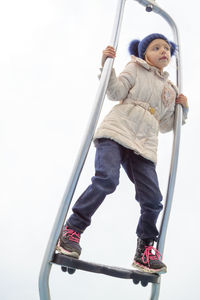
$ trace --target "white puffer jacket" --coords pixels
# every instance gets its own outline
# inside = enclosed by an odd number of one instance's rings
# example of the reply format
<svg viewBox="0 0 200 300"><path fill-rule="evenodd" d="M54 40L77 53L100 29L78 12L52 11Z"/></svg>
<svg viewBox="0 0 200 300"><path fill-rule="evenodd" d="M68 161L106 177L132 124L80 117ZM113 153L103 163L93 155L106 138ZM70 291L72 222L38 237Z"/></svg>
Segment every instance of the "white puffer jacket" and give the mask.
<svg viewBox="0 0 200 300"><path fill-rule="evenodd" d="M175 105L175 100L178 93L177 89L168 79L169 74L166 72L161 72L155 67L151 66L141 59L133 56L131 60L117 79L114 68L112 71L107 90L107 95L110 100L120 101L120 104L115 105L104 119L97 130L94 137L94 143L97 138L109 138L117 142L125 147L133 150L142 156L156 163L157 159L158 136L159 130L164 133L173 129ZM184 109L183 118L183 124L187 116L187 110Z"/></svg>

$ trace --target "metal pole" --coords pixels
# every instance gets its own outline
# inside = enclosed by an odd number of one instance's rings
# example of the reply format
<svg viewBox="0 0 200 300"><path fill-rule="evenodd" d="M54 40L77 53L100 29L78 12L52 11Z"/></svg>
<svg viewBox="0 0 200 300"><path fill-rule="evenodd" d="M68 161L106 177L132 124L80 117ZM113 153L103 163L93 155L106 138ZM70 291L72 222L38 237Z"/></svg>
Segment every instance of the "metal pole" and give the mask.
<svg viewBox="0 0 200 300"><path fill-rule="evenodd" d="M58 239L70 205L76 186L90 147L99 117L105 96L107 87L109 80L112 68L113 62L112 58L107 59L102 73L98 90L96 95L95 102L86 134L82 145L79 152L78 157L75 164L59 209L48 243L44 256L40 272L39 279L39 286L40 300L50 300L49 281L49 276L51 268L51 261L55 251L56 245ZM123 15L124 8L126 0L119 0L118 3L112 35L110 44L116 49L118 44L119 37Z"/></svg>
<svg viewBox="0 0 200 300"><path fill-rule="evenodd" d="M181 105L177 105L175 111L174 130L173 145L172 150L170 170L166 197L165 206L162 219L159 238L157 245L157 249L163 254L165 241L172 203L174 191L177 170L179 150L181 132L182 120L182 109ZM179 37L177 27L175 23L171 17L153 1L141 0L135 0L146 7L148 11L153 11L158 14L166 20L171 27L176 45L178 45L178 52L176 56L177 84L180 93L182 88L181 83L181 77L180 54L180 48ZM151 296L150 300L158 300L159 296L160 288L160 282L156 284L152 284Z"/></svg>

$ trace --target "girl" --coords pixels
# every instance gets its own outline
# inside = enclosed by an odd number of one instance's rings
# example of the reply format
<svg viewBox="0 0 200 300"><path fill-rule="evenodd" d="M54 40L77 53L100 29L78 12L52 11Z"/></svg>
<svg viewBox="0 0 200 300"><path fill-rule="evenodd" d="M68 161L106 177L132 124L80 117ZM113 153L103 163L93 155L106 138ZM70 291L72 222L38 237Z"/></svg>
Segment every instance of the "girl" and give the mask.
<svg viewBox="0 0 200 300"><path fill-rule="evenodd" d="M79 242L81 233L90 225L92 216L108 194L113 193L119 183L119 173L121 164L130 180L134 183L136 192L136 200L140 203L141 213L136 231L137 235L137 247L134 259L133 266L151 273L161 273L166 272L166 265L162 262L160 253L152 245L157 241L159 233L156 226L156 222L159 214L162 209L162 197L159 187L156 171L158 136L159 131L167 132L173 129L175 105L179 102L183 107L183 124L187 116L188 109L187 98L182 94L178 95L177 89L168 79L168 73L162 70L169 64L171 56L175 53L176 45L161 34L155 33L149 35L140 41L135 40L130 43L129 49L131 60L117 79L113 68L107 90L107 95L110 100L121 102L114 106L110 112L104 119L94 136L94 142L96 147L95 168L95 175L92 179L92 183L79 198L73 207L73 213L64 226L57 245L57 250L61 253L78 259L81 252ZM115 58L115 49L109 45L103 52L102 61L102 68L107 57Z"/></svg>

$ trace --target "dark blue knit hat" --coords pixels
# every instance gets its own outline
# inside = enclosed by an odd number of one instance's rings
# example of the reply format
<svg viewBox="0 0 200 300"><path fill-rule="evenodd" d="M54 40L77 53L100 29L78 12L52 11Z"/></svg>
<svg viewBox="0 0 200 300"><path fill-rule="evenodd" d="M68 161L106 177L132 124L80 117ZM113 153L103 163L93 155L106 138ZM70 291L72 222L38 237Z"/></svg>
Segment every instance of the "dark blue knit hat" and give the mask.
<svg viewBox="0 0 200 300"><path fill-rule="evenodd" d="M171 57L172 56L175 54L176 49L176 45L175 43L168 40L164 35L158 33L154 33L147 36L142 40L141 41L137 40L134 40L130 42L128 50L129 50L129 53L143 59L145 58L145 53L148 46L153 40L158 39L162 39L166 41L170 46Z"/></svg>

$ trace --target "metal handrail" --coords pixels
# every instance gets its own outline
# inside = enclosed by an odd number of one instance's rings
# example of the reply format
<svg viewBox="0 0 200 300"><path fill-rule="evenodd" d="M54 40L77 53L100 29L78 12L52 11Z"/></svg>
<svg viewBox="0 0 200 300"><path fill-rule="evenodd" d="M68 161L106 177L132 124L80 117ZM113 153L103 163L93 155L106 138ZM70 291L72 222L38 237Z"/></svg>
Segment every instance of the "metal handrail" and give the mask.
<svg viewBox="0 0 200 300"><path fill-rule="evenodd" d="M90 147L99 117L105 96L113 64L113 59L110 58L106 60L102 73L100 81L98 90L96 95L94 107L91 116L87 131L85 136L84 141L79 151L78 157L76 161L64 195L52 230L44 256L40 272L39 281L39 286L40 300L50 300L49 281L49 276L51 268L51 263L59 236L68 211L78 180ZM119 0L113 28L113 31L110 44L116 49L118 45L119 37L123 15L125 3L126 0Z"/></svg>
<svg viewBox="0 0 200 300"><path fill-rule="evenodd" d="M79 178L90 147L99 117L104 100L114 60L110 58L108 58L105 63L101 77L98 90L96 95L95 102L86 134L82 145L79 151L78 157L76 161L58 212L54 224L43 259L39 279L39 286L40 300L50 300L49 281L49 276L51 268L51 263L59 236L67 214ZM182 110L181 105L177 105L175 115L174 137L170 172L168 184L168 189L166 199L166 203L163 216L158 247L159 251L163 253L167 228L174 190L177 167L182 117ZM177 28L172 18L153 1L139 0L135 0L147 8L148 12L151 10L160 15L168 22L172 29L174 36L174 40L177 45L179 45ZM118 0L117 10L110 44L116 49L118 45L119 37L125 4L126 0ZM180 50L176 56L177 72L177 86L181 92L180 55ZM160 284L153 284L152 287L151 300L157 300L159 296Z"/></svg>
<svg viewBox="0 0 200 300"><path fill-rule="evenodd" d="M165 204L160 230L159 239L157 244L157 248L161 254L163 254L169 219L171 210L174 191L178 162L179 151L181 131L182 121L182 105L178 104L175 111L174 129L173 144L172 149L170 169L168 183L166 198ZM181 66L180 49L179 36L177 27L174 21L169 14L168 14L153 1L149 0L150 1L144 0L135 0L150 10L158 14L165 19L172 29L174 41L178 47L178 50L176 54L176 83L180 93L182 89L181 70ZM159 297L160 287L160 283L152 284L151 296L150 300L157 300Z"/></svg>

